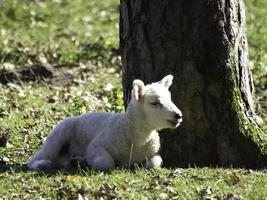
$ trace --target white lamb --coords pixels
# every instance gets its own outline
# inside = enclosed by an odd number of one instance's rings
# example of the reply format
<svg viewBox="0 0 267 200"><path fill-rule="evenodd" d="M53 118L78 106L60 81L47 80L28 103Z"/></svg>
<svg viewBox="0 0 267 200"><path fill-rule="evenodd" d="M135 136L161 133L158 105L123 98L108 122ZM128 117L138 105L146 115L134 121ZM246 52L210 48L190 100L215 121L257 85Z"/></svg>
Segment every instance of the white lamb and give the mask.
<svg viewBox="0 0 267 200"><path fill-rule="evenodd" d="M79 116L66 118L54 127L41 149L29 160L28 167L31 169L48 169L57 166L68 166L73 159L80 159L85 160L88 166L98 170L110 170L117 166L129 166L138 163L144 163L147 168L158 167L162 166L162 159L158 153L160 146L159 136L157 131L166 128L177 128L182 121L182 113L174 104L171 100L171 95L168 89L172 83L173 75L168 75L158 82L146 85L140 80L133 80L132 98L125 113L114 113L94 112Z"/></svg>

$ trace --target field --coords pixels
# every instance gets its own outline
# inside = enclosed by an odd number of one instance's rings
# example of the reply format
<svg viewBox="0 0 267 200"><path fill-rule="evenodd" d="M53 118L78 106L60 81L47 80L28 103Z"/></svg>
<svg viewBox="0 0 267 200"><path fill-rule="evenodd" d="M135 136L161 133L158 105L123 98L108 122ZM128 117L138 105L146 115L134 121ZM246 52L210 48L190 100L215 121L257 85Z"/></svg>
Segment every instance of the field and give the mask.
<svg viewBox="0 0 267 200"><path fill-rule="evenodd" d="M0 132L0 199L117 199L255 199L267 199L267 170L228 169L216 168L161 169L147 170L141 168L131 169L119 169L106 173L102 173L76 166L70 169L31 172L27 170L25 164L31 155L39 148L50 129L60 120L66 117L97 110L117 112L123 112L120 58L117 53L119 36L118 37L119 25L118 0L89 1L83 0L67 1L55 0L42 1L38 0L0 0ZM256 93L256 102L261 101L267 94L266 90L267 84L267 0L251 0L246 2L248 13L247 21L250 58L253 70ZM258 114L266 119L266 111L258 109ZM3 72L7 74L8 79L2 77Z"/></svg>

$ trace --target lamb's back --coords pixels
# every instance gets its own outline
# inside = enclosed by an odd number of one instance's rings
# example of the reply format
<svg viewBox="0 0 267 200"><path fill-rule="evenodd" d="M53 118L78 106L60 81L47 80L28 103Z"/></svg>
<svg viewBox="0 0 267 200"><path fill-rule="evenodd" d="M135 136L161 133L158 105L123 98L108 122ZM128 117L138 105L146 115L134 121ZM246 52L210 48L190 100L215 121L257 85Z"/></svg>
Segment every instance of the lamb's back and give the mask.
<svg viewBox="0 0 267 200"><path fill-rule="evenodd" d="M116 122L119 117L120 114L111 113L103 112L92 112L84 115L78 116L76 119L78 126L76 132L80 133L81 134L85 134L91 139L105 130L107 127L116 126Z"/></svg>

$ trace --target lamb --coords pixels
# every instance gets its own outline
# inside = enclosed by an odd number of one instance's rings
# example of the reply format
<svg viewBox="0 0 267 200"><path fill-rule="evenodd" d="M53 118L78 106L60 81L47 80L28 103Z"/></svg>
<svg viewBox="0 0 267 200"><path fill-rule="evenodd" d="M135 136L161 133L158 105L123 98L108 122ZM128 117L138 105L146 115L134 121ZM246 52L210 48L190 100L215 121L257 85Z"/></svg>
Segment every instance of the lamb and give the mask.
<svg viewBox="0 0 267 200"><path fill-rule="evenodd" d="M40 150L32 157L28 163L28 167L33 170L40 169L49 169L58 166L67 167L73 159L85 160L87 165L97 170L111 170L118 166L131 166L136 163L144 163L147 168L160 167L162 164L162 159L158 153L160 148L160 140L158 130L169 128L177 128L182 121L182 113L171 100L171 94L169 90L173 79L173 75L168 75L160 81L146 85L140 80L134 80L131 96L131 100L125 113L120 113L91 112L83 115L66 118L53 128Z"/></svg>

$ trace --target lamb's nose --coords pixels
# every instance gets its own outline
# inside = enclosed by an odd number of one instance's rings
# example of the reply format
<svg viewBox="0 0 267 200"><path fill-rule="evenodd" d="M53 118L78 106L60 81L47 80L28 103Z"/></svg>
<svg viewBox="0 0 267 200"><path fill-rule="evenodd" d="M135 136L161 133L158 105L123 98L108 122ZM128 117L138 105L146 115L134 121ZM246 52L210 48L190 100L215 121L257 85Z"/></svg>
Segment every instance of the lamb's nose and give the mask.
<svg viewBox="0 0 267 200"><path fill-rule="evenodd" d="M175 113L175 119L177 119L177 120L182 118L182 113L178 112L179 113Z"/></svg>

